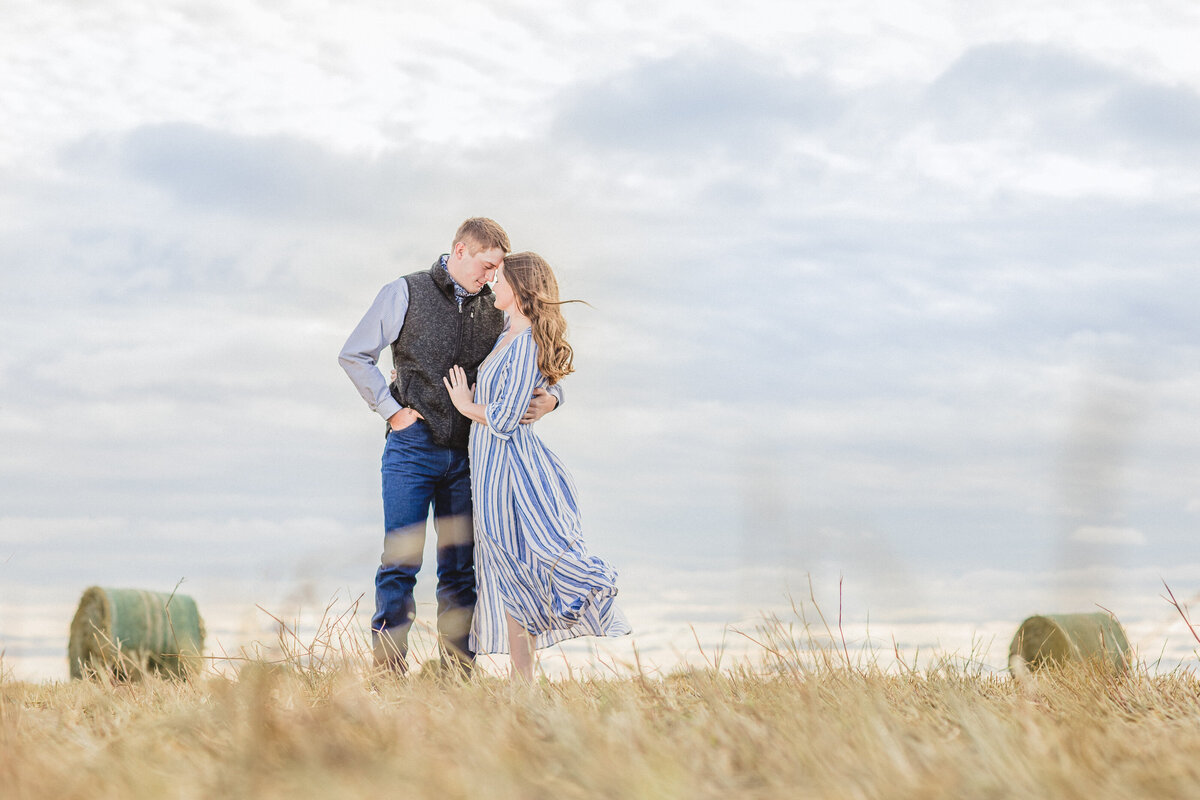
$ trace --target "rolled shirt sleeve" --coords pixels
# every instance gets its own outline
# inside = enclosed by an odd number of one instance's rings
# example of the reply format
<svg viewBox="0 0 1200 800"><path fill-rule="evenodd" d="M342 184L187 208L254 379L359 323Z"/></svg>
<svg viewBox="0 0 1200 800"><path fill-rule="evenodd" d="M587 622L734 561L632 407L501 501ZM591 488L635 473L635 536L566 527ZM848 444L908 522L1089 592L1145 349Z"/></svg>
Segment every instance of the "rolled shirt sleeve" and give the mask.
<svg viewBox="0 0 1200 800"><path fill-rule="evenodd" d="M498 383L498 388L493 398L485 407L487 429L498 438L507 439L516 431L527 408L534 388L541 376L537 366L537 347L531 335L526 332L517 336L509 346L512 350L504 355L505 360Z"/></svg>
<svg viewBox="0 0 1200 800"><path fill-rule="evenodd" d="M337 360L370 408L386 420L402 408L392 396L386 378L378 366L379 354L398 338L409 306L408 282L401 278L384 286L346 341Z"/></svg>

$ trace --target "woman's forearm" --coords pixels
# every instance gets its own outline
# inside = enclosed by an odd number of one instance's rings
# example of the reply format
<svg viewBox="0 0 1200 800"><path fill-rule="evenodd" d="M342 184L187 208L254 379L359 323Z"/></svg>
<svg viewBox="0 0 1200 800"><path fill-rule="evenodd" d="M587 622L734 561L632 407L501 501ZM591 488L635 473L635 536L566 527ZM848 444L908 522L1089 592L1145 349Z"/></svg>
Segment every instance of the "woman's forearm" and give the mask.
<svg viewBox="0 0 1200 800"><path fill-rule="evenodd" d="M459 412L472 421L487 426L486 406L472 402L454 403Z"/></svg>

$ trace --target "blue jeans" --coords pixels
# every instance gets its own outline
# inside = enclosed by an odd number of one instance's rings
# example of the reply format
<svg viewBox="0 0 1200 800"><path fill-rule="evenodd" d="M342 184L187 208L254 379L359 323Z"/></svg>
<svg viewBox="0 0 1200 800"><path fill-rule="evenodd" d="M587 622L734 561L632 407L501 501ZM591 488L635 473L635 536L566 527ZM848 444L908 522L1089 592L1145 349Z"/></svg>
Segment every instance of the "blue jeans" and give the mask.
<svg viewBox="0 0 1200 800"><path fill-rule="evenodd" d="M427 519L432 505L437 543L437 625L442 658L468 670L475 654L469 649L469 633L476 600L473 529L468 451L435 445L425 422L417 419L410 427L388 433L381 465L385 526L384 550L376 577L376 611L372 622L375 662L404 670L408 644L408 633L416 616L413 591L423 555Z"/></svg>

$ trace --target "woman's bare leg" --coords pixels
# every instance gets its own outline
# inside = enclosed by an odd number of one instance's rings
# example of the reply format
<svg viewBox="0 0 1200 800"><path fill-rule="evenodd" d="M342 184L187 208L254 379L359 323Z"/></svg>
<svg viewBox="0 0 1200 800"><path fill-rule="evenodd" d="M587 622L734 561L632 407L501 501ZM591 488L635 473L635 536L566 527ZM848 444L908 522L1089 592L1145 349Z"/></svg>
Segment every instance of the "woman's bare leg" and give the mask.
<svg viewBox="0 0 1200 800"><path fill-rule="evenodd" d="M534 643L533 639L528 632L522 627L506 612L505 614L509 641L513 677L518 677L527 683L531 683L533 679L533 665Z"/></svg>

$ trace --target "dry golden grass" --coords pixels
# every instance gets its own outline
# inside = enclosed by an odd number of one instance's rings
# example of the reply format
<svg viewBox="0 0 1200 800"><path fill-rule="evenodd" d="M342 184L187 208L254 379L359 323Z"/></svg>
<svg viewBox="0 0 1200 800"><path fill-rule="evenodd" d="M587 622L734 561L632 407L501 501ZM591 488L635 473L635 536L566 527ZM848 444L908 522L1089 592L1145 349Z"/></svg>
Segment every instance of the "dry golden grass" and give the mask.
<svg viewBox="0 0 1200 800"><path fill-rule="evenodd" d="M368 674L360 651L333 651L329 645L285 652L279 663L248 660L227 675L207 674L184 684L150 678L128 686L96 680L45 685L0 681L0 798L269 798L350 797L445 798L794 798L1190 797L1200 792L1200 685L1188 670L1158 677L1139 669L1123 676L1078 670L1040 675L1036 686L1020 686L959 659L922 671L855 657L838 642L796 641L775 621L761 630L762 662L663 675L544 681L527 688L484 675L465 682L427 673L395 678Z"/></svg>

